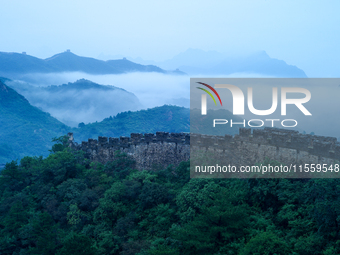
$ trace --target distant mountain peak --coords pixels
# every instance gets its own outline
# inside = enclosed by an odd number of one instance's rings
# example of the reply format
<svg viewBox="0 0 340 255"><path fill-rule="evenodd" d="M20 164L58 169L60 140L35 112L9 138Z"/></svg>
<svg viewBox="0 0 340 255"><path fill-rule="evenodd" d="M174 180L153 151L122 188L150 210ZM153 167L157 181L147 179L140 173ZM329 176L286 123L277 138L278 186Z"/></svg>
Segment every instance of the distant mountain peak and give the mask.
<svg viewBox="0 0 340 255"><path fill-rule="evenodd" d="M232 54L221 53L214 51L207 51L189 48L185 51L180 53L171 59L159 64L164 68L179 68L185 72L192 75L233 75L231 74L240 75L258 75L266 77L275 77L300 78L307 77L304 71L293 65L289 65L285 61L273 58L268 55L266 51L263 50L251 53L245 53L236 55Z"/></svg>
<svg viewBox="0 0 340 255"><path fill-rule="evenodd" d="M259 51L252 55L254 55L261 56L270 58L270 57L265 50L261 50L263 51Z"/></svg>
<svg viewBox="0 0 340 255"><path fill-rule="evenodd" d="M50 57L45 59L47 61L57 58L64 57L68 57L66 58L73 57L79 57L79 56L69 51L65 51L65 52L58 53Z"/></svg>
<svg viewBox="0 0 340 255"><path fill-rule="evenodd" d="M93 82L84 78L82 78L77 80L73 83L90 83L97 84Z"/></svg>

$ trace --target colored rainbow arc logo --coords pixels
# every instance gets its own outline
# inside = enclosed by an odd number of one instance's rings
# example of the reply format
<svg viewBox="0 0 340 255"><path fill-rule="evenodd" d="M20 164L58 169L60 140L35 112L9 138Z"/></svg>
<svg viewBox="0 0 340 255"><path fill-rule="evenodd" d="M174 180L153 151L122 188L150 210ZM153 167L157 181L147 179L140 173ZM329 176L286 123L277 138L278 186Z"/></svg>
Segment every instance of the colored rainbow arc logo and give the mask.
<svg viewBox="0 0 340 255"><path fill-rule="evenodd" d="M213 91L218 98L220 102L220 103L222 107L222 102L220 97L219 95L214 88L207 84L200 82L196 82L207 87L212 91ZM213 95L207 90L203 88L199 87L196 87L199 89L204 91L210 95L213 100L215 104L216 105L217 105L216 101Z"/></svg>

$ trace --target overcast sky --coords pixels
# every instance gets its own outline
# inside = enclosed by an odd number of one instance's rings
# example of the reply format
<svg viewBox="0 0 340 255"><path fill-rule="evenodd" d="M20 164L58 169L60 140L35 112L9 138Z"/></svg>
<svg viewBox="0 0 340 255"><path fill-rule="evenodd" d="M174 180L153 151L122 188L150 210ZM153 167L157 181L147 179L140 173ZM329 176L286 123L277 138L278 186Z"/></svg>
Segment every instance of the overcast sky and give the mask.
<svg viewBox="0 0 340 255"><path fill-rule="evenodd" d="M93 57L97 58L101 53L108 55L122 55L159 61L168 59L189 48L193 48L223 52L247 52L264 50L272 57L281 59L302 69L311 77L340 77L340 14L340 1L283 0L267 1L212 1L187 1L167 0L150 1L146 0L124 1L101 0L95 1L75 1L66 0L50 1L28 0L0 0L1 5L0 40L0 51L9 52L20 52L25 51L30 55L45 58L68 49L78 55Z"/></svg>

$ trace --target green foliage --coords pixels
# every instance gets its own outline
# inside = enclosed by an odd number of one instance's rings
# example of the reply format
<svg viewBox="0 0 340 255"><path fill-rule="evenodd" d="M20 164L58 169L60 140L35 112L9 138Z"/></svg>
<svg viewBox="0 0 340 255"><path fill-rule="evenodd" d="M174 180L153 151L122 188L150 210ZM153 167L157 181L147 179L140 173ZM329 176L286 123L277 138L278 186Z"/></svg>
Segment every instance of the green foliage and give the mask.
<svg viewBox="0 0 340 255"><path fill-rule="evenodd" d="M240 254L241 255L272 255L270 254L284 255L289 254L289 250L285 241L278 237L275 233L269 232L261 232L251 239L250 240L246 245Z"/></svg>
<svg viewBox="0 0 340 255"><path fill-rule="evenodd" d="M65 135L57 138L53 138L52 141L53 142L55 143L53 144L51 152L55 152L54 153L59 151L63 151L64 149L68 147L68 136Z"/></svg>
<svg viewBox="0 0 340 255"><path fill-rule="evenodd" d="M82 255L93 255L97 254L96 250L93 246L91 238L90 238L85 235L81 234L77 234L73 232L70 233L70 234L66 236L62 243L62 248L55 254L60 255L73 255L77 254Z"/></svg>
<svg viewBox="0 0 340 255"><path fill-rule="evenodd" d="M183 254L306 254L340 254L339 229L340 202L339 197L340 183L339 179L189 179L189 162L183 162L177 167L171 166L155 171L138 171L134 169L135 162L124 153L116 152L116 160L105 165L93 162L90 165L80 152L71 152L66 145L66 137L59 137L54 140L61 147L53 147L48 157L23 157L20 162L14 161L7 163L0 176L0 254L125 254L152 255Z"/></svg>
<svg viewBox="0 0 340 255"><path fill-rule="evenodd" d="M183 254L213 254L219 252L221 247L236 241L247 233L246 229L249 223L249 207L244 201L244 192L240 191L241 186L237 185L230 185L225 186L225 183L206 180L196 180L188 183L186 188L177 196L177 201L180 211L180 216L185 223L181 226L174 227L172 231L177 240L181 240L183 246L182 251Z"/></svg>

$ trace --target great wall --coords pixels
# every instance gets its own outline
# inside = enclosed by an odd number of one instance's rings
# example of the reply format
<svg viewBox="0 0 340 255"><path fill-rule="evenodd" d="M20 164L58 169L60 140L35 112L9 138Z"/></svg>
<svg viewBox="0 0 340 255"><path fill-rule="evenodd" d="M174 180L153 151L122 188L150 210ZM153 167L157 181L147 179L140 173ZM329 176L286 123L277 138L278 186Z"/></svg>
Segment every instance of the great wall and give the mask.
<svg viewBox="0 0 340 255"><path fill-rule="evenodd" d="M115 151L119 150L133 157L136 162L136 169L151 169L156 166L165 167L170 164L177 165L181 162L189 160L190 156L190 152L201 150L206 151L212 151L221 155L226 159L228 163L235 165L251 165L263 161L268 158L287 164L317 163L322 164L330 164L340 160L340 144L336 138L306 134L302 134L297 131L273 128L257 129L240 128L238 135L215 136L195 134L158 132L155 134L146 134L132 133L130 137L111 138L103 137L97 139L88 139L88 141L80 144L74 143L73 134L69 132L69 146L76 150L81 150L85 152L85 156L91 160L105 163L114 159Z"/></svg>
<svg viewBox="0 0 340 255"><path fill-rule="evenodd" d="M155 134L146 134L132 133L130 137L111 138L103 137L98 137L98 140L94 139L88 139L88 142L83 142L79 145L73 142L73 134L69 132L69 139L70 147L76 150L81 150L85 152L85 156L91 160L103 163L113 160L117 150L124 152L133 157L136 162L136 169L151 169L157 166L164 167L170 165L177 165L183 161L187 161L190 157L190 138L189 134L177 133L158 132Z"/></svg>

